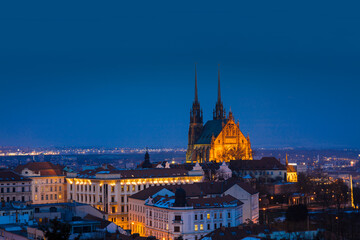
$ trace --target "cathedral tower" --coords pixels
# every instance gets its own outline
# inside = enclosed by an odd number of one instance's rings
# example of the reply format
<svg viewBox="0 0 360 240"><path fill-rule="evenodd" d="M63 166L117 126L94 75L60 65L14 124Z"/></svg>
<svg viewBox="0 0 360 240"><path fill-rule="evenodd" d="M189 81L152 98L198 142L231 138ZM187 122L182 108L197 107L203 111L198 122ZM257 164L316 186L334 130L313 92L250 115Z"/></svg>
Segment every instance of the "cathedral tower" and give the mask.
<svg viewBox="0 0 360 240"><path fill-rule="evenodd" d="M192 107L190 111L190 123L188 135L188 148L186 156L186 159L189 160L195 158L196 160L196 156L192 156L193 154L193 146L197 140L200 136L203 128L203 113L200 107L200 104L198 100L197 82L197 78L196 63L195 65L195 95Z"/></svg>
<svg viewBox="0 0 360 240"><path fill-rule="evenodd" d="M222 119L226 119L226 115L225 110L223 106L223 104L221 100L221 96L220 81L220 66L219 64L218 71L218 96L215 108L213 112L213 119L215 120Z"/></svg>

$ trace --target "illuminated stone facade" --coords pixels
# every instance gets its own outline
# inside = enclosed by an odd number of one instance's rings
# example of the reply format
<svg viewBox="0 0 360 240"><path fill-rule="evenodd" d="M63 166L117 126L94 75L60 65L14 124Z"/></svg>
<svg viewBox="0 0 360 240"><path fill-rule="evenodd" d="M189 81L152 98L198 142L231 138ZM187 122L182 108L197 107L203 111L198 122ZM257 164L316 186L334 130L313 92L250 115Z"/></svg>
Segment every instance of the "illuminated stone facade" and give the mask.
<svg viewBox="0 0 360 240"><path fill-rule="evenodd" d="M19 165L15 170L23 176L27 177L32 180L31 183L31 200L33 204L38 204L59 203L67 201L66 196L66 190L65 173L59 165L55 165L49 162L30 162L24 165Z"/></svg>
<svg viewBox="0 0 360 240"><path fill-rule="evenodd" d="M219 162L244 159L248 160L252 160L252 151L249 136L245 137L239 127L239 123L235 123L232 112L230 111L227 117L221 100L220 87L220 72L218 75L218 99L213 114L213 120L208 121L204 126L203 123L203 116L198 99L197 88L197 83L196 68L195 71L195 99L190 114L190 123L188 137L188 147L186 155L186 163L201 162L207 162L212 161Z"/></svg>
<svg viewBox="0 0 360 240"><path fill-rule="evenodd" d="M106 165L92 169L88 169L78 173L68 173L67 180L67 198L72 201L89 204L96 208L105 212L109 220L115 223L124 229L129 229L128 216L128 197L151 186L175 185L179 184L199 182L203 181L203 175L196 171L189 171L182 169L174 169L162 168L135 170L118 170L110 165Z"/></svg>

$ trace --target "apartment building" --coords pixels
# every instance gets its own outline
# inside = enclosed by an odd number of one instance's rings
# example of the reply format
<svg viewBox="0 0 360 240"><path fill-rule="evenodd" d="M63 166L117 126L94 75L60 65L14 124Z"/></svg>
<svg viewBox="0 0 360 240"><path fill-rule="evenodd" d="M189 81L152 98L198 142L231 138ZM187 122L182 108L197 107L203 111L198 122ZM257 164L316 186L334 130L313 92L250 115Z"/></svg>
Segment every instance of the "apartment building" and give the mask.
<svg viewBox="0 0 360 240"><path fill-rule="evenodd" d="M31 179L31 199L33 204L37 204L58 203L67 201L66 196L66 189L65 172L63 171L63 167L53 164L49 162L30 162L24 165L20 165L14 170L23 176Z"/></svg>
<svg viewBox="0 0 360 240"><path fill-rule="evenodd" d="M125 229L129 229L128 216L128 198L132 195L136 193L152 186L159 186L185 184L190 184L203 181L203 173L199 165L195 166L192 170L163 168L128 170L120 170L110 165L104 165L97 167L89 167L78 173L73 172L67 174L67 200L89 204L106 213L108 220L115 222L118 225Z"/></svg>

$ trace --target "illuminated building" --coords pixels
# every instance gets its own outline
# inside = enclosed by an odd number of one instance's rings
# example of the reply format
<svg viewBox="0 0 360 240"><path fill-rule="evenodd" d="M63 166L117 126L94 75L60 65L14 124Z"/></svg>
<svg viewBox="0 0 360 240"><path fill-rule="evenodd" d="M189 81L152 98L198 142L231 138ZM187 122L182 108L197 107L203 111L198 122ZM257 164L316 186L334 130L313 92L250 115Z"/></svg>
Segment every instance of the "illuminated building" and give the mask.
<svg viewBox="0 0 360 240"><path fill-rule="evenodd" d="M31 179L24 177L17 173L13 171L6 169L0 169L0 200L6 202L12 202L17 201L26 202L31 201Z"/></svg>
<svg viewBox="0 0 360 240"><path fill-rule="evenodd" d="M259 216L259 193L248 184L232 180L225 182L214 182L210 183L206 182L180 185L181 189L186 193L186 202L188 206L182 208L178 208L174 198L180 186L161 186L151 187L132 195L129 199L129 220L132 233L138 233L142 236L148 236L153 235L160 239L174 239L182 234L188 234L189 238L187 237L183 239L194 239L195 235L199 240L202 235L222 226L236 226L247 219L249 219L256 223ZM241 209L236 206L229 206L229 199L233 203L241 202ZM227 211L234 211L232 217L228 218Z"/></svg>
<svg viewBox="0 0 360 240"><path fill-rule="evenodd" d="M287 182L297 182L297 172L294 166L288 163L288 156L286 153L286 161L287 177Z"/></svg>
<svg viewBox="0 0 360 240"><path fill-rule="evenodd" d="M67 196L68 200L89 204L100 210L106 212L109 221L113 221L124 229L128 229L128 197L151 186L160 186L181 184L198 182L202 181L203 176L201 171L193 170L162 168L127 170L119 170L110 165L104 165L100 167L89 168L78 173L68 173L67 178Z"/></svg>
<svg viewBox="0 0 360 240"><path fill-rule="evenodd" d="M219 162L242 159L251 160L252 158L252 151L249 136L245 137L239 127L239 122L235 123L231 110L227 116L221 100L220 83L220 70L218 73L218 97L213 114L213 120L208 120L204 126L203 123L203 115L198 98L197 87L197 78L196 67L195 69L195 97L190 114L190 123L188 135L188 146L186 156L186 163L201 162L207 162L212 161Z"/></svg>
<svg viewBox="0 0 360 240"><path fill-rule="evenodd" d="M65 173L59 165L55 165L49 162L30 162L24 165L20 165L14 170L23 176L27 177L31 179L31 191L32 195L31 199L33 204L38 204L55 203L66 202L66 190Z"/></svg>

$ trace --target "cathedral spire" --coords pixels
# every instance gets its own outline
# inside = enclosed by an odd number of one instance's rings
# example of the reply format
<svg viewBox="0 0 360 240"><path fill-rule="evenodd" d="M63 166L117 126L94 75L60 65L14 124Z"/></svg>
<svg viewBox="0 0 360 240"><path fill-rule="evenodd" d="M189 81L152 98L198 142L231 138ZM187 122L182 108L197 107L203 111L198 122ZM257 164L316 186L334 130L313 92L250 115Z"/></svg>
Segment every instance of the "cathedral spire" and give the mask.
<svg viewBox="0 0 360 240"><path fill-rule="evenodd" d="M195 64L195 91L194 95L195 95L191 111L190 112L190 122L193 123L203 123L202 115L202 111L200 107L200 104L198 100L198 96L197 79L197 75L196 62Z"/></svg>
<svg viewBox="0 0 360 240"><path fill-rule="evenodd" d="M196 62L195 65L195 102L198 102L198 97L197 82L197 75Z"/></svg>
<svg viewBox="0 0 360 240"><path fill-rule="evenodd" d="M221 95L220 80L220 63L218 66L218 100L216 101L221 102Z"/></svg>
<svg viewBox="0 0 360 240"><path fill-rule="evenodd" d="M225 112L222 101L221 100L221 95L220 78L220 63L218 66L218 95L216 105L213 114L213 118L214 120L221 119L225 119L226 117Z"/></svg>

